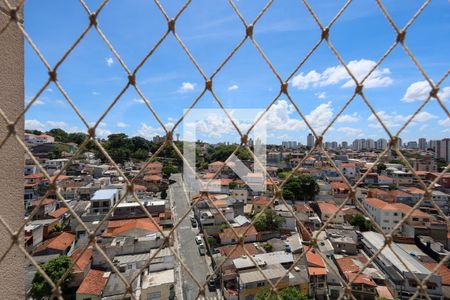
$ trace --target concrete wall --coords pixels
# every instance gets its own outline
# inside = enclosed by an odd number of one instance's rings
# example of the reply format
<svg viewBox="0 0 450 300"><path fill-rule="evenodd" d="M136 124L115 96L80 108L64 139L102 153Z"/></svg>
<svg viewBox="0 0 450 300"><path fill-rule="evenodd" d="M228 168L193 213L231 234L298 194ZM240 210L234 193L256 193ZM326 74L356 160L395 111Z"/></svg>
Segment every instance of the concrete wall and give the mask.
<svg viewBox="0 0 450 300"><path fill-rule="evenodd" d="M17 26L13 22L0 36L0 107L11 121L23 110L24 96L24 73L23 38ZM0 198L1 216L14 230L18 228L23 220L23 177L24 153L15 138L10 138L0 150L1 163L0 174L0 190L3 194ZM24 256L17 247L13 247L0 263L0 290L4 299L24 299ZM10 235L4 227L0 225L0 255L4 254L11 243ZM4 120L0 118L0 141L9 133ZM3 28L10 18L0 12L0 28ZM23 138L23 120L21 120L16 128L19 135ZM8 1L11 5L15 5L19 0ZM0 5L4 9L5 7L3 0Z"/></svg>

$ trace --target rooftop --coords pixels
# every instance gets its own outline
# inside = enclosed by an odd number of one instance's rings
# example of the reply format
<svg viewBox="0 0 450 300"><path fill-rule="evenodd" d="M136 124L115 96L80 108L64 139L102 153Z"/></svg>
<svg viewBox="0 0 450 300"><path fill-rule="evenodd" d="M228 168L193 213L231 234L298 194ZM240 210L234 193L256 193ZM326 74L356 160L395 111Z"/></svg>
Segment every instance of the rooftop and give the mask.
<svg viewBox="0 0 450 300"><path fill-rule="evenodd" d="M108 272L104 272L99 270L91 269L88 273L79 287L76 293L81 294L101 296L106 284L108 280L109 273Z"/></svg>
<svg viewBox="0 0 450 300"><path fill-rule="evenodd" d="M166 284L174 284L175 282L175 274L173 269L168 269L170 270L165 270L156 272L152 272L145 275L142 281L142 289L146 289L146 288L158 286Z"/></svg>
<svg viewBox="0 0 450 300"><path fill-rule="evenodd" d="M389 247L385 247L381 252L379 258L383 258L385 262L395 267L401 272L409 273L409 269L410 270L415 273L427 275L431 273L428 269L406 252L395 243L391 243L392 251ZM372 252L376 252L383 247L385 241L383 235L372 231L362 232L364 242L369 248L370 246ZM404 264L408 265L406 268ZM398 258L399 256L402 261ZM393 252L395 250L395 255Z"/></svg>
<svg viewBox="0 0 450 300"><path fill-rule="evenodd" d="M117 189L101 189L96 191L91 199L92 200L98 200L111 199L115 194L119 192L119 190Z"/></svg>

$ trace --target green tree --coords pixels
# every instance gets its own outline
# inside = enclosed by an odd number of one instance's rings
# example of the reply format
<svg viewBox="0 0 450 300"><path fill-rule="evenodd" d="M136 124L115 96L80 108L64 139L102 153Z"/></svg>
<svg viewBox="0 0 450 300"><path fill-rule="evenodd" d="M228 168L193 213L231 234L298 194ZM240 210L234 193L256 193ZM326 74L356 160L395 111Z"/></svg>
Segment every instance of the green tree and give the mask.
<svg viewBox="0 0 450 300"><path fill-rule="evenodd" d="M68 142L72 142L77 144L78 145L82 144L87 138L88 136L84 133L80 132L77 132L73 133L69 133L68 136Z"/></svg>
<svg viewBox="0 0 450 300"><path fill-rule="evenodd" d="M55 128L48 131L47 134L50 135L55 138L55 141L64 143L68 142L68 139L69 135L63 129L57 128Z"/></svg>
<svg viewBox="0 0 450 300"><path fill-rule="evenodd" d="M166 189L165 189L161 191L161 196L160 194L161 199L166 199L167 197L167 193Z"/></svg>
<svg viewBox="0 0 450 300"><path fill-rule="evenodd" d="M354 226L358 227L360 231L368 231L372 229L372 225L370 221L366 219L363 215L359 214L355 214L351 219L349 223Z"/></svg>
<svg viewBox="0 0 450 300"><path fill-rule="evenodd" d="M273 250L273 246L272 243L268 242L266 244L265 243L263 247L266 251L267 252L271 252Z"/></svg>
<svg viewBox="0 0 450 300"><path fill-rule="evenodd" d="M288 287L278 292L278 295L270 292L267 288L261 289L258 293L255 298L255 300L280 300L278 299L287 300L308 300L307 296L294 287Z"/></svg>
<svg viewBox="0 0 450 300"><path fill-rule="evenodd" d="M377 172L380 173L382 172L380 171L386 170L386 165L383 163L378 163L376 169L377 167Z"/></svg>
<svg viewBox="0 0 450 300"><path fill-rule="evenodd" d="M62 157L62 153L63 151L62 147L59 146L61 145L56 145L48 154L48 158L51 159L58 159Z"/></svg>
<svg viewBox="0 0 450 300"><path fill-rule="evenodd" d="M41 135L42 133L41 131L37 130L33 130L25 129L25 132L28 133L37 135Z"/></svg>
<svg viewBox="0 0 450 300"><path fill-rule="evenodd" d="M269 209L267 209L263 214L259 216L255 223L255 227L258 231L275 230L279 229L281 227L285 220L282 216L277 215L273 210Z"/></svg>
<svg viewBox="0 0 450 300"><path fill-rule="evenodd" d="M67 291L67 287L70 282L72 278L71 261L69 257L65 256L60 256L51 260L46 264L42 266L43 271L46 273L53 282L57 282L66 272L67 270L71 270L69 274L62 282L61 287L63 293ZM38 271L34 277L32 282L31 295L34 299L43 299L48 297L52 294L52 289L50 285Z"/></svg>
<svg viewBox="0 0 450 300"><path fill-rule="evenodd" d="M320 189L315 179L312 175L308 174L300 174L298 175L293 175L286 183L283 188L283 195L284 199L289 200L313 200L318 193Z"/></svg>
<svg viewBox="0 0 450 300"><path fill-rule="evenodd" d="M168 163L164 164L163 168L162 169L163 176L168 177L173 173L175 173L179 170L172 164L173 163L169 161Z"/></svg>
<svg viewBox="0 0 450 300"><path fill-rule="evenodd" d="M399 164L404 165L404 162L402 160L396 159L392 159L394 160L389 161L389 163L394 164Z"/></svg>

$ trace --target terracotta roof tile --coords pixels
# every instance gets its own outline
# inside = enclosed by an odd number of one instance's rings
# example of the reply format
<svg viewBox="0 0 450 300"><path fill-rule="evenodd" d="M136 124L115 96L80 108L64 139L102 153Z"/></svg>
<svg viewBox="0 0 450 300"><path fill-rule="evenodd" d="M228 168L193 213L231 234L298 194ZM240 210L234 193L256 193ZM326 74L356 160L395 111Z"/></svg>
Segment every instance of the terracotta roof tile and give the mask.
<svg viewBox="0 0 450 300"><path fill-rule="evenodd" d="M81 284L76 293L79 294L85 294L92 295L101 296L106 285L108 279L105 275L105 272L98 270L91 269Z"/></svg>
<svg viewBox="0 0 450 300"><path fill-rule="evenodd" d="M146 218L141 218L137 219L133 219L119 220L109 221L107 226L107 230L103 234L103 236L108 237L113 237L132 229L142 229L147 231L153 233L159 232L158 228L150 219ZM159 218L153 218L155 222L159 223Z"/></svg>
<svg viewBox="0 0 450 300"><path fill-rule="evenodd" d="M259 253L258 249L252 243L250 244L244 244L243 246L241 245L242 244L219 247L218 250L221 254L232 259L240 257L243 255L254 255ZM247 250L248 254L244 251L244 247L246 251ZM236 251L235 249L233 253L233 250L236 246Z"/></svg>
<svg viewBox="0 0 450 300"><path fill-rule="evenodd" d="M45 241L39 246L37 248L35 252L40 252L49 249L58 250L63 251L70 247L75 240L75 235L71 233L67 232L63 232L58 235L50 239Z"/></svg>
<svg viewBox="0 0 450 300"><path fill-rule="evenodd" d="M92 261L93 251L92 245L83 252L84 248L78 248L74 250L70 257L73 262L75 262L73 269L74 272L83 272L88 264Z"/></svg>
<svg viewBox="0 0 450 300"><path fill-rule="evenodd" d="M68 208L64 207L62 207L58 209L49 214L49 216L53 217L54 218L58 218L60 217L69 211Z"/></svg>

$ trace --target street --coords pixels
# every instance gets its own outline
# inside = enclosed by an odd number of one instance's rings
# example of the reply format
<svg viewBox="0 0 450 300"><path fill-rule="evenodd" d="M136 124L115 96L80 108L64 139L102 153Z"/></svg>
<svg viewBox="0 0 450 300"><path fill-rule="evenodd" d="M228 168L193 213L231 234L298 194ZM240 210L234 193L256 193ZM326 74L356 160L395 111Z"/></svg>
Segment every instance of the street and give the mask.
<svg viewBox="0 0 450 300"><path fill-rule="evenodd" d="M177 228L177 242L179 254L183 261L183 262L199 282L203 284L206 280L206 276L211 273L206 262L205 256L200 256L197 245L194 239L199 232L198 227L194 229L191 225L190 218L188 215ZM170 185L168 195L170 198L173 208L174 220L177 220L184 215L189 208L190 204L190 200L183 185L181 174L172 174L171 179L177 182ZM190 300L197 299L198 290L198 286L188 273L180 266L182 285L183 300ZM219 299L218 295L214 291L213 293L209 292L207 286L205 286L206 294L206 299Z"/></svg>

